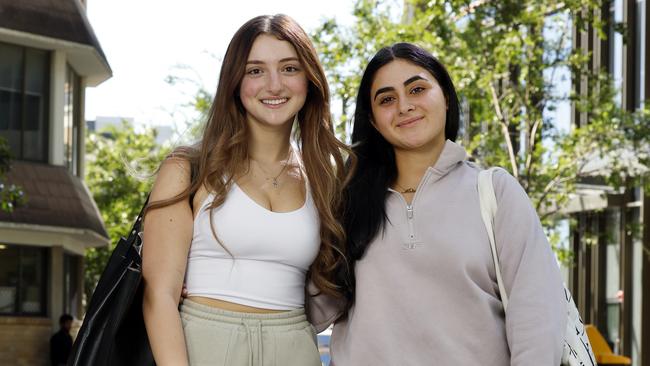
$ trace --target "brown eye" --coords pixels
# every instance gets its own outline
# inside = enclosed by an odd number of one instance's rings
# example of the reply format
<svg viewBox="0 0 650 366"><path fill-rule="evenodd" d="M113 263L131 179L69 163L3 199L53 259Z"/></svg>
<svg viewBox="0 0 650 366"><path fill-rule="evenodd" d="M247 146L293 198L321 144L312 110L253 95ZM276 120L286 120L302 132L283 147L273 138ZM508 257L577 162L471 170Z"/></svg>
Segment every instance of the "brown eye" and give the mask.
<svg viewBox="0 0 650 366"><path fill-rule="evenodd" d="M417 87L413 87L415 88L411 89L410 93L413 94L418 94L425 90L425 88L419 86Z"/></svg>
<svg viewBox="0 0 650 366"><path fill-rule="evenodd" d="M284 71L290 73L294 73L300 71L299 68L295 67L296 66L289 65L284 68Z"/></svg>
<svg viewBox="0 0 650 366"><path fill-rule="evenodd" d="M389 97L385 97L380 99L380 103L378 104L385 104L393 101L395 98L391 96L387 96Z"/></svg>

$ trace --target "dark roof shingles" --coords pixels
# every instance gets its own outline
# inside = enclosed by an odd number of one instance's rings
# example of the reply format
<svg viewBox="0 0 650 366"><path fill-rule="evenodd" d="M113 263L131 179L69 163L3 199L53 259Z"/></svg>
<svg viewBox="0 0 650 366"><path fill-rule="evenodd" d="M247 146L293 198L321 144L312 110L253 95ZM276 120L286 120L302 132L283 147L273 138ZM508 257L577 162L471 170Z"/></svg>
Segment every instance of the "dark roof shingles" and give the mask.
<svg viewBox="0 0 650 366"><path fill-rule="evenodd" d="M96 49L107 66L108 64L106 57L88 20L83 6L76 0L0 0L0 28L6 28L87 45L91 46Z"/></svg>
<svg viewBox="0 0 650 366"><path fill-rule="evenodd" d="M104 238L108 238L102 219L93 202L79 178L69 173L65 167L53 166L35 163L17 161L12 163L12 167L6 178L7 182L21 186L27 197L27 202L24 206L17 208L11 213L0 211L0 221L41 225L56 226L86 229L93 231Z"/></svg>

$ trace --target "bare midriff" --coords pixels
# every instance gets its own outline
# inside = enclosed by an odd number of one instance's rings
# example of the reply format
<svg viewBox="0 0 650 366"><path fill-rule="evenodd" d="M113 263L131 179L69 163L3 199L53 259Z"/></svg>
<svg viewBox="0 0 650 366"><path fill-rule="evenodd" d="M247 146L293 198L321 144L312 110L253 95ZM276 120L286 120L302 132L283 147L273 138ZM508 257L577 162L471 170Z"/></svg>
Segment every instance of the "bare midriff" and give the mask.
<svg viewBox="0 0 650 366"><path fill-rule="evenodd" d="M277 310L254 307L216 299L198 296L192 296L187 298L197 303L208 306L224 310L237 312L252 313L278 313L285 312L288 310Z"/></svg>

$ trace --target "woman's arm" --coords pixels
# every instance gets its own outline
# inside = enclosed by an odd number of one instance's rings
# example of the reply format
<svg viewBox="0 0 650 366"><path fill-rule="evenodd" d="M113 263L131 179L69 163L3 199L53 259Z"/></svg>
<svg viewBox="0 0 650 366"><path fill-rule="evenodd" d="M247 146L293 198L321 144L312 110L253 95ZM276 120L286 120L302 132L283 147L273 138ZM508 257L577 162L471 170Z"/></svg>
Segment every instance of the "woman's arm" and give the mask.
<svg viewBox="0 0 650 366"><path fill-rule="evenodd" d="M188 360L184 335L178 309L178 303L184 279L187 259L193 232L193 217L188 198L174 204L148 211L145 217L143 252L143 268L144 290L143 311L145 323L155 361L158 366L173 365L188 365ZM150 197L150 203L171 198L184 191L190 184L190 167L187 161L176 159L168 159L162 163Z"/></svg>
<svg viewBox="0 0 650 366"><path fill-rule="evenodd" d="M339 318L345 308L346 302L343 297L337 299L332 296L323 293L319 291L312 281L309 281L306 286L305 297L306 314L309 322L313 325L317 333L322 332Z"/></svg>
<svg viewBox="0 0 650 366"><path fill-rule="evenodd" d="M496 241L504 283L509 300L506 316L506 332L511 355L511 365L559 365L567 319L566 304L560 270L537 215L525 192L516 180L504 171L497 170L494 175L494 183L498 206L495 222Z"/></svg>

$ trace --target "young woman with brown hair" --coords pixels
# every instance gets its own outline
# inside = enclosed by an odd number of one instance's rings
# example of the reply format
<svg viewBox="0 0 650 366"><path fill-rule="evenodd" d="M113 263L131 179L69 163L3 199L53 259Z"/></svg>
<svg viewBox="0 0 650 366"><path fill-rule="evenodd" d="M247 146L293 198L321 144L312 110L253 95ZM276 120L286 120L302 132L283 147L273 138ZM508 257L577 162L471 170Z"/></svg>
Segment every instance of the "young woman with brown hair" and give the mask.
<svg viewBox="0 0 650 366"><path fill-rule="evenodd" d="M143 308L146 326L156 363L160 365L320 365L315 335L304 314L305 280L311 281L321 292L338 296L331 272L344 259L340 246L344 240L344 231L335 218L344 179L342 150L347 148L335 138L330 118L328 85L313 45L297 23L285 15L255 17L242 26L233 37L224 58L217 90L201 142L195 146L176 149L161 165L151 196L145 219L143 261L145 288ZM178 312L178 301L185 281L187 296ZM292 148L291 135L294 127L296 148Z"/></svg>

